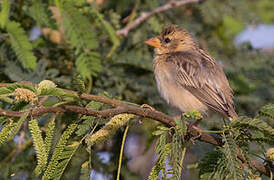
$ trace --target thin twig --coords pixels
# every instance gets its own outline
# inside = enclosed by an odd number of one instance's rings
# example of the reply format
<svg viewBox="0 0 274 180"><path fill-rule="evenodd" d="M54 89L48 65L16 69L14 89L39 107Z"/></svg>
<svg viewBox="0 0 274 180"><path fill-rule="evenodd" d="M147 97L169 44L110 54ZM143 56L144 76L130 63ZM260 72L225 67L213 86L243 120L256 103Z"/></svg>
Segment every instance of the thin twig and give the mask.
<svg viewBox="0 0 274 180"><path fill-rule="evenodd" d="M172 0L170 1L164 5L157 8L152 11L148 12L143 12L139 14L141 15L137 18L135 20L116 32L117 35L127 36L129 32L130 31L154 15L168 10L173 8L183 6L187 4L196 3L201 2L201 0L182 0L180 1Z"/></svg>
<svg viewBox="0 0 274 180"><path fill-rule="evenodd" d="M117 176L116 180L120 180L120 175L122 160L123 153L124 149L125 143L126 138L129 127L129 125L127 125L125 130L124 133L121 146L119 160L117 175Z"/></svg>

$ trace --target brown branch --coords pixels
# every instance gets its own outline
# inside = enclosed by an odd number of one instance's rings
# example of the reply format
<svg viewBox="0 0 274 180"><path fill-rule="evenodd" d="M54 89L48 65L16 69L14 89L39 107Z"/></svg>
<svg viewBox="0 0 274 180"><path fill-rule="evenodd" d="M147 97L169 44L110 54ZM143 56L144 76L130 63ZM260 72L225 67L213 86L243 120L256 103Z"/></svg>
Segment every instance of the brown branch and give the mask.
<svg viewBox="0 0 274 180"><path fill-rule="evenodd" d="M66 105L59 107L50 107L40 106L34 107L31 111L29 116L35 117L40 116L46 113L56 113L73 112L79 114L98 117L99 118L109 118L119 114L125 113L134 114L143 117L152 119L162 123L168 127L175 126L174 120L169 116L161 112L147 108L143 108L139 106L132 105L125 102L120 101L102 96L99 96L87 94L81 94L80 98L92 101L100 102L109 105L115 108L100 110L96 110L78 106L72 105ZM196 128L191 128L189 131L191 137L198 137L197 139L204 142L214 145L221 146L223 145L221 137L211 135L207 133L202 132L202 129ZM273 171L273 168L271 169L266 165L256 160L247 160L252 167L252 168L270 177L270 171ZM21 112L6 110L0 108L0 116L14 117L18 117L22 116L24 112ZM77 94L77 92L63 89L67 93ZM244 162L244 159L239 152L237 157ZM4 87L10 84L6 84L0 83L0 87ZM26 82L19 82L22 84L26 84Z"/></svg>
<svg viewBox="0 0 274 180"><path fill-rule="evenodd" d="M150 12L142 12L141 15L132 22L127 25L123 28L117 31L116 34L119 35L127 36L129 32L130 31L140 24L154 15L168 10L173 8L183 6L187 4L196 3L201 2L201 0L182 0L178 1L174 0L170 0L169 2L164 5L157 8Z"/></svg>

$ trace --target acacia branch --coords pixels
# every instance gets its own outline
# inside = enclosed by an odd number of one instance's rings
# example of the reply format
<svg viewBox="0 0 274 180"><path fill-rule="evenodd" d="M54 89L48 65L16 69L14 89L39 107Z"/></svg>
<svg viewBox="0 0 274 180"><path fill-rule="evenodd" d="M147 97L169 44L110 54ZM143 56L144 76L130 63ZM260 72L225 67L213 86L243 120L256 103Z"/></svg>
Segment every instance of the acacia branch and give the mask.
<svg viewBox="0 0 274 180"><path fill-rule="evenodd" d="M116 115L124 113L133 114L146 118L150 118L151 120L155 120L165 125L166 126L171 127L176 125L173 119L169 116L159 111L148 108L144 108L136 105L129 104L125 102L117 100L102 96L91 95L84 93L80 95L80 98L92 101L100 102L108 105L114 108L100 110L96 110L79 106L73 105L65 105L58 107L47 107L40 105L31 109L29 116L34 117L40 116L47 113L58 113L71 112L79 114L84 115L92 116L100 118L110 118ZM197 139L202 142L203 142L218 146L222 146L223 144L221 137L202 132L202 129L190 127L189 132L190 137L198 137ZM249 159L248 162L254 170L256 170L270 177L270 172L273 171L273 167L270 168L262 163L256 160ZM13 117L20 117L25 113L23 112L5 110L0 108L0 116ZM239 152L237 156L243 163L245 160ZM77 94L77 92L63 89L66 93ZM21 82L18 84L26 84L36 86L35 84L31 84L28 82ZM0 88L11 84L0 83ZM189 123L186 122L188 126Z"/></svg>
<svg viewBox="0 0 274 180"><path fill-rule="evenodd" d="M173 8L183 6L187 4L196 3L203 1L201 0L184 0L178 1L174 0L170 0L170 1L162 6L161 6L157 8L152 11L148 12L141 12L140 16L130 23L123 28L117 31L116 34L119 35L127 36L129 32L130 31L140 24L154 15L168 10Z"/></svg>

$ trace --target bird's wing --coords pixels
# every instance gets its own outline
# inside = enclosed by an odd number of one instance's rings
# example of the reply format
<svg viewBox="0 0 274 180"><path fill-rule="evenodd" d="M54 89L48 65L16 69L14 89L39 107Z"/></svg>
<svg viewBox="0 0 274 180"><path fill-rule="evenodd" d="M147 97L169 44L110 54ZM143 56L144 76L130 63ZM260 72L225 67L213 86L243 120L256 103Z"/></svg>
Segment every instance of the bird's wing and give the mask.
<svg viewBox="0 0 274 180"><path fill-rule="evenodd" d="M168 61L170 61L175 64L176 68L175 73L177 83L179 84L192 93L195 97L208 106L217 111L229 117L233 117L236 114L233 107L232 92L226 77L223 71L221 66L214 60L209 56L203 52L205 54L200 54L189 52L177 52L172 54L168 57Z"/></svg>

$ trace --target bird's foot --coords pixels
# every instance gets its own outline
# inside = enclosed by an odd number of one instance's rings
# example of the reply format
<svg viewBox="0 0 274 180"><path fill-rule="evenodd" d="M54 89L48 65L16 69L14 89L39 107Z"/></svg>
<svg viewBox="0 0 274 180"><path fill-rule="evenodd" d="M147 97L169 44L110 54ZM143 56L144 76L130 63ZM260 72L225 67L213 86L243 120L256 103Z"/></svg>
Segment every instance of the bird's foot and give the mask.
<svg viewBox="0 0 274 180"><path fill-rule="evenodd" d="M152 111L156 111L154 110L156 109L151 106L147 104L143 104L139 107L144 108L146 108L151 110Z"/></svg>
<svg viewBox="0 0 274 180"><path fill-rule="evenodd" d="M189 137L189 141L194 145L195 144L195 140L201 137L202 133L202 130L195 125L197 123L195 122L191 124L188 124L187 127L187 136ZM198 133L197 135L193 136L190 131L194 130L193 129Z"/></svg>

